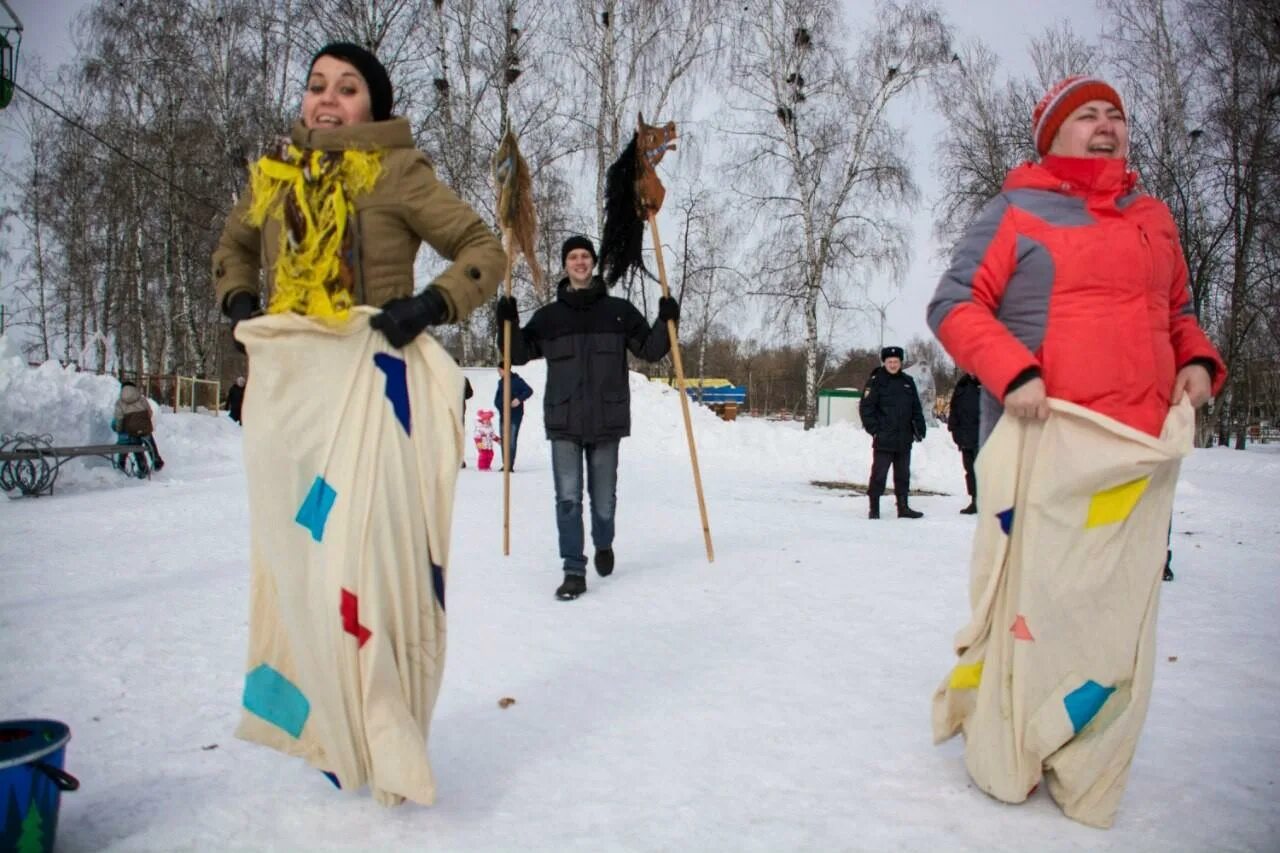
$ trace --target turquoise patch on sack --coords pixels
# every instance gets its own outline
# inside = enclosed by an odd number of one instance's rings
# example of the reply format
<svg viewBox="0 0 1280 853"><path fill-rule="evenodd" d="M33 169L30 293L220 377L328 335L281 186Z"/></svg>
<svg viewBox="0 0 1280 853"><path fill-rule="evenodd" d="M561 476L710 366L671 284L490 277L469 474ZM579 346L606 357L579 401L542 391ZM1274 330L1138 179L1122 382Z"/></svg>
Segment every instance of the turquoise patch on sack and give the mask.
<svg viewBox="0 0 1280 853"><path fill-rule="evenodd" d="M1092 680L1088 680L1080 687L1065 696L1063 701L1075 732L1079 733L1099 712L1111 694L1115 692L1116 687L1104 687Z"/></svg>
<svg viewBox="0 0 1280 853"><path fill-rule="evenodd" d="M336 500L336 492L321 476L317 476L296 515L295 521L308 529L316 542L322 541L328 516Z"/></svg>
<svg viewBox="0 0 1280 853"><path fill-rule="evenodd" d="M246 676L242 702L245 709L286 732L295 738L299 737L309 716L310 706L309 702L300 690L279 672L266 664L261 664Z"/></svg>

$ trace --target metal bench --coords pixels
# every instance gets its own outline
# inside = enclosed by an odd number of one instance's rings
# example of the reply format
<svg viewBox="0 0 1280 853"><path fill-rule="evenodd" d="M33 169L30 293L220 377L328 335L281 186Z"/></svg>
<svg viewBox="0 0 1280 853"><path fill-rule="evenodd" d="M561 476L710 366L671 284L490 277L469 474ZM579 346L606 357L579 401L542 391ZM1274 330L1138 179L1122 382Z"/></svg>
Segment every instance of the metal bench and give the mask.
<svg viewBox="0 0 1280 853"><path fill-rule="evenodd" d="M147 452L146 445L139 443L54 447L51 435L0 435L0 489L7 492L16 489L24 496L51 495L61 465L73 458L91 456L106 458L116 464L123 464L125 471L150 478L150 467L144 461L140 466L133 454ZM120 463L117 457L125 459Z"/></svg>

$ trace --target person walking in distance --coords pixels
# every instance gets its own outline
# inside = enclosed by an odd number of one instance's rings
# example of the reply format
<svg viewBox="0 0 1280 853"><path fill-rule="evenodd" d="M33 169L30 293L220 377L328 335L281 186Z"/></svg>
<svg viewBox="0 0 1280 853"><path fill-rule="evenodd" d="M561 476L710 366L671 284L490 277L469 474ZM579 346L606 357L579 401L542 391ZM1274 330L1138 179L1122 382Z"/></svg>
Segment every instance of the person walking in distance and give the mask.
<svg viewBox="0 0 1280 853"><path fill-rule="evenodd" d="M957 384L953 392L947 423L954 441L961 452L968 494L971 501L959 512L963 514L973 514L977 513L976 498L976 478L974 465L978 449L981 384L975 374L965 373Z"/></svg>
<svg viewBox="0 0 1280 853"><path fill-rule="evenodd" d="M511 376L512 391L511 396L511 417L509 447L507 449L508 464L514 472L518 445L518 438L523 419L525 403L533 396L533 390L520 375L512 371ZM504 433L501 422L503 409L504 383L502 367L498 365L497 369L499 376L494 398L494 405L499 421L498 433L501 437Z"/></svg>
<svg viewBox="0 0 1280 853"><path fill-rule="evenodd" d="M228 390L225 401L225 407L231 420L238 424L242 424L242 407L246 380L244 376L239 376Z"/></svg>

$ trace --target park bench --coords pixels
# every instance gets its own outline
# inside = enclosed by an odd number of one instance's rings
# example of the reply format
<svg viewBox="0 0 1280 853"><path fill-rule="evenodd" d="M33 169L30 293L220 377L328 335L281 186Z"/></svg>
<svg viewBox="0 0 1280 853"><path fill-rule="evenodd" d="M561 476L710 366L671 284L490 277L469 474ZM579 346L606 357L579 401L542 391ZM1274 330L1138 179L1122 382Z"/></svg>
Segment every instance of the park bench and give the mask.
<svg viewBox="0 0 1280 853"><path fill-rule="evenodd" d="M145 462L139 465L135 453L146 453L147 447L141 443L70 446L54 446L50 435L39 436L22 434L0 436L0 488L6 492L16 489L24 496L51 495L61 465L73 458L92 456L102 457L118 465L117 457L124 455L125 471L131 474L150 477L150 467Z"/></svg>

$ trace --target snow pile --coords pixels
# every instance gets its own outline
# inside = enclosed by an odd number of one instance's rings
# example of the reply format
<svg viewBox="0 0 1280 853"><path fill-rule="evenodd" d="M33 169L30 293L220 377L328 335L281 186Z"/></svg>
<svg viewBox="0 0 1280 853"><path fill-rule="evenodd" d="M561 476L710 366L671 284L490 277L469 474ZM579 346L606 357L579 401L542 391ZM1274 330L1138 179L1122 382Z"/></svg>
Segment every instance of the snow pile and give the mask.
<svg viewBox="0 0 1280 853"><path fill-rule="evenodd" d="M10 435L17 433L51 436L54 443L60 445L114 443L115 435L110 428L112 412L119 390L119 383L111 377L79 372L75 367L64 368L55 361L49 361L35 368L29 366L8 334L0 338L0 433Z"/></svg>
<svg viewBox="0 0 1280 853"><path fill-rule="evenodd" d="M114 444L117 437L110 424L121 384L114 377L82 372L51 360L35 368L28 365L8 335L0 337L0 434L48 436L55 446ZM181 480L198 469L240 464L239 428L227 418L208 414L174 413L151 399L156 426L155 436L167 468L152 477ZM61 466L56 484L57 490L131 484L104 459L93 456L70 460Z"/></svg>
<svg viewBox="0 0 1280 853"><path fill-rule="evenodd" d="M871 463L871 438L862 428L842 423L805 432L798 424L745 417L733 422L722 421L710 409L691 403L690 412L701 467L728 467L750 472L762 479L805 483L813 480L866 484ZM0 339L0 433L50 435L55 445L115 443L110 421L120 385L116 379L63 367L53 360L35 368L28 366L14 346ZM183 479L196 470L240 465L240 429L226 417L203 413L173 413L153 400L157 441L167 466L159 477ZM632 436L623 444L624 455L645 457L644 465L688 473L687 442L677 389L631 372ZM912 488L957 495L965 491L960 456L944 428L931 428L925 440L913 449ZM514 369L534 390L522 427L521 467L549 467L542 413L542 398L546 377L545 362L537 361ZM477 410L493 407L499 371L494 367L465 368L476 395L468 402L464 444L469 464L474 460L473 435ZM107 485L121 480L104 459L90 458L69 461L61 469L57 488Z"/></svg>

